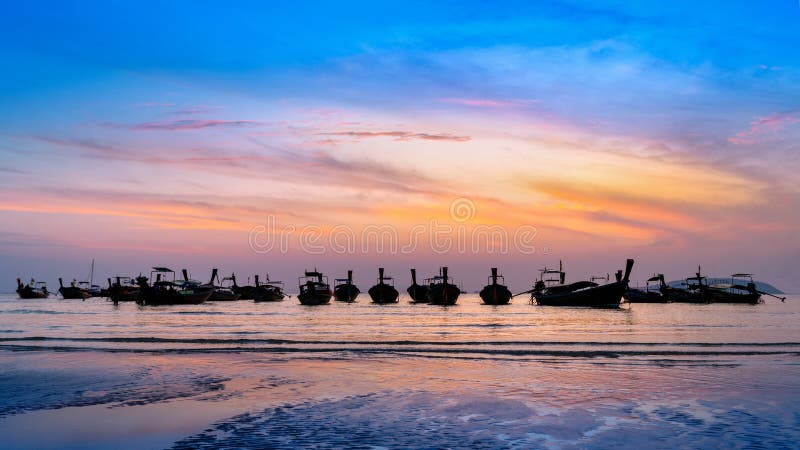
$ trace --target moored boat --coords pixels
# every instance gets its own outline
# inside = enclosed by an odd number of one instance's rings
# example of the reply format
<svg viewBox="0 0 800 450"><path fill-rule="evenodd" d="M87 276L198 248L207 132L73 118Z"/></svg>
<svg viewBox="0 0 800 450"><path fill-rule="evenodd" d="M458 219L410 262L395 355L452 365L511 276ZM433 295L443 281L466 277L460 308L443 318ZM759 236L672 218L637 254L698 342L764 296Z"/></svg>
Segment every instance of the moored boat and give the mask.
<svg viewBox="0 0 800 450"><path fill-rule="evenodd" d="M142 276L137 278L137 282L140 288L140 295L136 302L145 305L186 305L203 303L213 294L213 288L201 285L189 279L184 269L184 280L176 283L174 271L165 267L152 267L149 283L147 278ZM171 276L170 280L164 279Z"/></svg>
<svg viewBox="0 0 800 450"><path fill-rule="evenodd" d="M298 278L299 290L298 298L301 304L306 305L313 306L317 305L328 304L333 294L330 288L327 277L315 269L314 271L306 271L304 276Z"/></svg>
<svg viewBox="0 0 800 450"><path fill-rule="evenodd" d="M108 296L112 302L119 303L117 302L137 301L139 297L140 288L130 277L116 276L113 283L109 280Z"/></svg>
<svg viewBox="0 0 800 450"><path fill-rule="evenodd" d="M657 277L660 284L659 291L667 302L682 303L705 303L701 291L694 289L687 289L671 286L666 283L663 274L658 274ZM685 281L683 284L689 286Z"/></svg>
<svg viewBox="0 0 800 450"><path fill-rule="evenodd" d="M660 292L658 284L654 286L654 283L658 283L660 279L658 275L655 275L646 281L645 289L628 288L623 296L626 302L631 303L667 303L668 301L667 297Z"/></svg>
<svg viewBox="0 0 800 450"><path fill-rule="evenodd" d="M462 290L455 284L451 283L451 279L448 275L448 267L442 267L440 270L440 275L428 279L428 295L429 303L435 305L441 305L446 306L455 305Z"/></svg>
<svg viewBox="0 0 800 450"><path fill-rule="evenodd" d="M410 270L411 272L412 284L407 288L407 292L411 299L412 299L412 303L429 303L428 294L428 286L422 285L417 284L416 269L411 268Z"/></svg>
<svg viewBox="0 0 800 450"><path fill-rule="evenodd" d="M37 299L46 298L50 295L45 282L37 282L33 279L27 284L23 284L20 278L17 278L17 287L16 291L20 299Z"/></svg>
<svg viewBox="0 0 800 450"><path fill-rule="evenodd" d="M335 279L333 294L336 301L345 302L355 302L361 291L353 282L353 270L347 270L347 278Z"/></svg>
<svg viewBox="0 0 800 450"><path fill-rule="evenodd" d="M498 274L497 268L491 268L491 274L488 280L488 284L481 290L479 294L484 303L490 305L501 305L508 304L512 296L512 294L508 287L504 285L504 277ZM498 283L498 279L503 282Z"/></svg>
<svg viewBox="0 0 800 450"><path fill-rule="evenodd" d="M84 300L92 296L86 287L80 285L77 281L73 279L69 286L64 286L62 278L59 278L59 287L58 291L64 299L80 299Z"/></svg>
<svg viewBox="0 0 800 450"><path fill-rule="evenodd" d="M534 288L531 292L531 301L538 305L555 306L611 307L618 307L627 288L630 274L634 263L634 259L627 259L624 275L620 274L619 279L614 282L601 285L591 281L580 281L568 284L565 283L565 273L561 264L559 270L547 269L540 270L540 279L535 283ZM544 277L558 275L557 279Z"/></svg>
<svg viewBox="0 0 800 450"><path fill-rule="evenodd" d="M368 291L373 303L383 304L398 303L399 294L397 290L394 286L392 277L386 277L385 274L384 268L379 268L379 275L377 284L371 287Z"/></svg>
<svg viewBox="0 0 800 450"><path fill-rule="evenodd" d="M231 290L235 293L239 295L239 300L254 300L253 294L254 286L247 285L243 286L238 286L236 277L234 273L229 277L223 278L223 282L226 281L231 281Z"/></svg>
<svg viewBox="0 0 800 450"><path fill-rule="evenodd" d="M259 275L255 275L254 279L255 281L255 285L252 291L252 297L255 302L273 302L282 301L286 296L283 290L283 281L273 281L269 279L269 274L267 274L265 284L260 284Z"/></svg>
<svg viewBox="0 0 800 450"><path fill-rule="evenodd" d="M753 280L753 275L748 273L737 273L730 276L730 283L722 283L710 285L706 287L703 293L704 299L710 303L730 303L753 304L763 303L761 295L768 295L784 301L785 297L780 297L764 292L758 290Z"/></svg>
<svg viewBox="0 0 800 450"><path fill-rule="evenodd" d="M202 286L213 288L213 290L211 295L208 300L211 301L235 301L239 299L240 295L233 291L230 287L224 286L218 276L218 268L213 268L209 282Z"/></svg>

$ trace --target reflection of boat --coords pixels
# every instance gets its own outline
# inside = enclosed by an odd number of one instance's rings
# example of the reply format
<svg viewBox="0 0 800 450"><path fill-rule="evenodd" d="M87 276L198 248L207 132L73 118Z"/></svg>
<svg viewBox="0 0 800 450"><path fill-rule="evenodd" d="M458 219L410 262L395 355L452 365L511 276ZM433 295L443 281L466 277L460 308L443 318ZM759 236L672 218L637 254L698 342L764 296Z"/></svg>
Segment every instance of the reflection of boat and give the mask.
<svg viewBox="0 0 800 450"><path fill-rule="evenodd" d="M568 284L565 283L565 273L561 264L558 270L544 268L541 272L540 279L535 283L534 288L531 292L531 299L539 305L562 306L618 307L627 288L630 274L634 263L633 259L628 259L624 273L619 273L618 278L615 282L599 285L592 281L580 281ZM558 275L558 278L545 278L550 275Z"/></svg>
<svg viewBox="0 0 800 450"><path fill-rule="evenodd" d="M379 268L379 272L378 283L370 288L368 292L374 304L375 303L382 304L397 303L398 301L399 294L393 283L393 277L384 277L384 268Z"/></svg>
<svg viewBox="0 0 800 450"><path fill-rule="evenodd" d="M134 301L138 300L140 289L138 285L129 277L116 276L113 284L109 278L108 297L115 303L119 302Z"/></svg>
<svg viewBox="0 0 800 450"><path fill-rule="evenodd" d="M352 275L353 271L348 269L347 274L347 278L339 279L335 279L335 284L333 293L335 301L348 302L354 302L360 293L360 289L353 283Z"/></svg>
<svg viewBox="0 0 800 450"><path fill-rule="evenodd" d="M298 278L299 289L300 291L298 298L301 304L306 305L318 305L330 303L332 292L328 283L327 277L315 270L311 272L306 271L304 276Z"/></svg>
<svg viewBox="0 0 800 450"><path fill-rule="evenodd" d="M665 303L669 301L660 291L658 285L653 286L653 283L656 283L660 281L659 275L655 275L646 281L646 285L644 290L640 289L628 288L624 295L625 300L630 303Z"/></svg>
<svg viewBox="0 0 800 450"><path fill-rule="evenodd" d="M254 279L255 281L255 285L252 291L252 296L255 302L269 302L282 301L286 296L283 291L283 281L271 281L267 273L265 283L261 284L259 281L259 276L255 275Z"/></svg>
<svg viewBox="0 0 800 450"><path fill-rule="evenodd" d="M249 285L241 286L238 285L236 276L232 272L232 275L223 279L223 281L231 280L231 290L240 296L239 299L242 300L254 300L253 291L254 287Z"/></svg>
<svg viewBox="0 0 800 450"><path fill-rule="evenodd" d="M430 303L434 305L455 305L462 290L456 285L451 282L451 278L448 277L448 268L443 266L440 270L440 275L428 279L428 298Z"/></svg>
<svg viewBox="0 0 800 450"><path fill-rule="evenodd" d="M62 278L59 278L59 287L58 291L64 299L80 299L84 300L91 297L91 294L85 286L81 286L81 284L89 284L87 283L79 283L73 279L69 286L64 286Z"/></svg>
<svg viewBox="0 0 800 450"><path fill-rule="evenodd" d="M140 289L140 295L137 302L144 305L167 305L200 304L206 301L213 292L213 287L203 286L197 282L189 279L184 269L184 281L176 283L174 271L165 267L153 267L150 277L150 283L146 277L141 276L136 279ZM163 279L171 276L170 280Z"/></svg>
<svg viewBox="0 0 800 450"><path fill-rule="evenodd" d="M412 285L407 288L407 292L411 298L413 303L429 303L428 294L428 287L424 285L417 284L416 273L416 269L411 268Z"/></svg>
<svg viewBox="0 0 800 450"><path fill-rule="evenodd" d="M213 288L213 291L208 300L211 301L235 301L239 299L240 295L236 293L229 287L223 286L221 281L218 277L218 269L213 267L209 282L202 286Z"/></svg>
<svg viewBox="0 0 800 450"><path fill-rule="evenodd" d="M497 268L491 268L491 275L489 278L488 284L480 291L480 296L485 304L496 305L508 304L512 296L511 292L504 284L504 277L498 274ZM498 279L502 280L502 283L498 283Z"/></svg>
<svg viewBox="0 0 800 450"><path fill-rule="evenodd" d="M47 298L49 294L45 282L36 282L33 278L29 283L24 285L18 277L17 282L18 286L16 291L21 299L32 299Z"/></svg>

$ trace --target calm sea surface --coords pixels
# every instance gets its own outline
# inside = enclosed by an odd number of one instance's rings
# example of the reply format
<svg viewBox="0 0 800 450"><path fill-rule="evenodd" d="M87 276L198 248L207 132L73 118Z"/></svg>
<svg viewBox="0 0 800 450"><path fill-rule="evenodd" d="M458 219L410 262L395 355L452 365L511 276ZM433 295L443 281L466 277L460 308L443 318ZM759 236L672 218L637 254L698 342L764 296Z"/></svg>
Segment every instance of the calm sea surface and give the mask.
<svg viewBox="0 0 800 450"><path fill-rule="evenodd" d="M130 303L114 305L104 300L20 300L3 294L0 307L0 448L300 448L378 448L559 448L610 447L795 448L800 438L800 296L789 296L785 303L769 298L761 305L632 304L616 310L539 307L520 297L507 306L484 306L476 295L462 295L456 307L413 305L404 297L398 305L372 305L363 294L359 303L304 307L292 298L279 303L223 302L193 306L141 307Z"/></svg>

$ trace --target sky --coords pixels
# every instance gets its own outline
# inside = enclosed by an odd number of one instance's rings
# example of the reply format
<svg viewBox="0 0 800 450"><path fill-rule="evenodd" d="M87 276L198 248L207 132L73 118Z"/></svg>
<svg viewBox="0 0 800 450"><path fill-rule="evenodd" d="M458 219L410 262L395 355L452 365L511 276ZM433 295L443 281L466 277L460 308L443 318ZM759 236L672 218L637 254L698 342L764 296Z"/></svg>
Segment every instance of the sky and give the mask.
<svg viewBox="0 0 800 450"><path fill-rule="evenodd" d="M658 272L679 280L701 269L713 277L748 271L786 291L800 292L800 184L800 2L631 2L627 1L445 2L14 2L6 5L0 19L0 291L12 291L17 277L47 280L85 278L95 258L95 282L117 274L147 273L153 264L188 269L195 278L205 279L213 266L239 277L267 273L292 285L304 269L318 268L335 278L354 268L357 282L369 286L381 265L405 287L410 266L428 276L445 264L467 290L480 289L491 267L499 267L514 291L526 290L542 267L564 262L568 280L616 272L629 256L637 260L632 279L639 282Z"/></svg>

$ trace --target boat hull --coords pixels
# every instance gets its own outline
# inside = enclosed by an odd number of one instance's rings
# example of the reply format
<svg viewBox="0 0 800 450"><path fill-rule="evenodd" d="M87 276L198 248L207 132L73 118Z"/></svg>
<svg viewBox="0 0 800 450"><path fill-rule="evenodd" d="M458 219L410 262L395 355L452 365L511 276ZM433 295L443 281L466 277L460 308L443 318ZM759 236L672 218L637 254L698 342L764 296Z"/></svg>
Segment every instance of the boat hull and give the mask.
<svg viewBox="0 0 800 450"><path fill-rule="evenodd" d="M623 296L626 302L631 303L667 303L668 301L666 297L662 295L658 292L649 291L644 291L636 289L628 289Z"/></svg>
<svg viewBox="0 0 800 450"><path fill-rule="evenodd" d="M240 295L235 293L236 292L228 291L214 290L208 300L211 301L236 301L240 299Z"/></svg>
<svg viewBox="0 0 800 450"><path fill-rule="evenodd" d="M387 284L379 284L370 288L368 292L371 298L373 303L380 304L392 304L398 302L399 294L396 288Z"/></svg>
<svg viewBox="0 0 800 450"><path fill-rule="evenodd" d="M506 286L499 284L491 284L484 287L479 294L484 304L491 305L501 305L508 304L513 294L511 292Z"/></svg>
<svg viewBox="0 0 800 450"><path fill-rule="evenodd" d="M361 291L356 285L352 284L339 284L334 290L334 300L341 302L355 302Z"/></svg>
<svg viewBox="0 0 800 450"><path fill-rule="evenodd" d="M84 300L90 298L91 296L90 292L84 289L79 288L75 287L63 287L58 290L63 299L79 299Z"/></svg>
<svg viewBox="0 0 800 450"><path fill-rule="evenodd" d="M435 284L428 287L428 299L430 304L435 305L448 306L455 305L461 292L459 287L448 283L444 283L440 284Z"/></svg>
<svg viewBox="0 0 800 450"><path fill-rule="evenodd" d="M661 290L662 295L667 301L675 303L708 303L703 297L702 293L698 291L690 291L682 289L670 287L662 287Z"/></svg>
<svg viewBox="0 0 800 450"><path fill-rule="evenodd" d="M213 288L194 288L190 289L146 289L142 291L138 302L143 305L153 306L166 305L192 305L201 304L208 300L213 292Z"/></svg>
<svg viewBox="0 0 800 450"><path fill-rule="evenodd" d="M43 299L48 297L49 293L37 289L29 288L25 287L16 291L20 299Z"/></svg>
<svg viewBox="0 0 800 450"><path fill-rule="evenodd" d="M111 300L116 303L120 302L137 301L139 298L140 292L138 288L118 287L112 286L109 290L108 295Z"/></svg>
<svg viewBox="0 0 800 450"><path fill-rule="evenodd" d="M411 299L413 303L429 303L428 294L428 287L426 286L415 284L413 284L407 288L407 292Z"/></svg>
<svg viewBox="0 0 800 450"><path fill-rule="evenodd" d="M757 304L762 302L760 294L751 292L744 294L740 294L724 291L717 291L713 289L708 289L703 294L704 300L709 303L726 303L749 304Z"/></svg>
<svg viewBox="0 0 800 450"><path fill-rule="evenodd" d="M627 288L627 282L621 281L604 285L590 287L575 291L559 292L548 292L548 288L543 291L534 291L532 298L538 305L549 306L567 306L590 307L619 307L624 293Z"/></svg>
<svg viewBox="0 0 800 450"><path fill-rule="evenodd" d="M275 302L284 301L285 295L282 291L275 289L266 289L262 287L257 287L252 290L251 295L255 302Z"/></svg>
<svg viewBox="0 0 800 450"><path fill-rule="evenodd" d="M314 306L327 304L331 301L332 294L329 290L327 293L317 292L307 293L303 293L298 295L298 299L301 304L308 306Z"/></svg>

